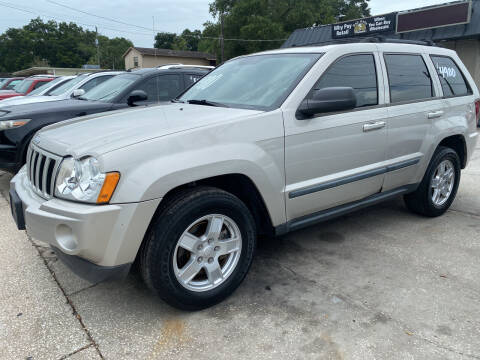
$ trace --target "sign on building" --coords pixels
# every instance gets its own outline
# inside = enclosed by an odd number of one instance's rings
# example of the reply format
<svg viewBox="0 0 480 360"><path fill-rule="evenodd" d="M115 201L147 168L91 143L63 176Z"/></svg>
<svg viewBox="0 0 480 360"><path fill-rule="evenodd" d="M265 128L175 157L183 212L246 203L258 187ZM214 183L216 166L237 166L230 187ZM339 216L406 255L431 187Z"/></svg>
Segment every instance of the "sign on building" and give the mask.
<svg viewBox="0 0 480 360"><path fill-rule="evenodd" d="M448 26L466 24L470 22L472 10L472 3L469 1L465 2L460 2L451 4L447 4L429 8L398 13L397 20L397 33L415 31Z"/></svg>
<svg viewBox="0 0 480 360"><path fill-rule="evenodd" d="M387 32L395 32L396 14L388 14L384 15L361 19L334 24L332 26L332 38L335 39L359 36L367 36L378 33Z"/></svg>

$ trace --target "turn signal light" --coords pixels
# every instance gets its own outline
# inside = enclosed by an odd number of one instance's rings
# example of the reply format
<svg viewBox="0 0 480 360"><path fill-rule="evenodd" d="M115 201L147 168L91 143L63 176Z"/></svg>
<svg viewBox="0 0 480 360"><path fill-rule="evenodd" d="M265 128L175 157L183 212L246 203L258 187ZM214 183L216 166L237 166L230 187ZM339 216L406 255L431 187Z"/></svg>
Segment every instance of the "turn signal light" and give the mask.
<svg viewBox="0 0 480 360"><path fill-rule="evenodd" d="M107 173L101 190L97 199L97 204L107 204L110 200L114 192L120 178L120 173L116 172L109 172L111 173Z"/></svg>

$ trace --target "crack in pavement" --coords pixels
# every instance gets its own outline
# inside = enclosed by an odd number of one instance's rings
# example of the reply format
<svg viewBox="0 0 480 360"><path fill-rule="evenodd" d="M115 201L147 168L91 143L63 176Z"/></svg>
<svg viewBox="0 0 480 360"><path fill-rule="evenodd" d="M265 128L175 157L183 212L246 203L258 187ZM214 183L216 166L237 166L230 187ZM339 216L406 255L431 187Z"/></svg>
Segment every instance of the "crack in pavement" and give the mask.
<svg viewBox="0 0 480 360"><path fill-rule="evenodd" d="M27 238L35 249L36 249L40 257L49 271L57 285L63 294L68 303L72 309L72 313L79 322L82 328L86 334L88 339L90 342L89 346L94 346L97 352L101 359L105 359L103 355L100 350L98 345L83 321L82 317L77 311L72 301L67 293L58 280L54 271L50 267L47 260L42 254L34 243L31 237L27 233Z"/></svg>
<svg viewBox="0 0 480 360"><path fill-rule="evenodd" d="M72 352L59 358L59 360L63 360L67 359L72 356L84 350L88 349L94 345L91 343Z"/></svg>
<svg viewBox="0 0 480 360"><path fill-rule="evenodd" d="M77 311L74 305L69 296L58 280L54 271L50 267L47 260L39 249L39 247L33 240L29 234L25 231L26 236L31 245L35 248L39 256L50 273L58 287L67 301L72 310L72 313L79 322L88 339L88 341L91 343L84 347L76 351L61 358L61 359L65 359L71 356L76 353L86 349L92 346L94 346L98 354L102 360L105 359L99 348L99 346L96 342L88 329L83 321L82 317ZM5 199L8 204L10 203L9 198L5 196L4 192L0 192L2 197ZM3 175L5 174L0 174L0 179Z"/></svg>

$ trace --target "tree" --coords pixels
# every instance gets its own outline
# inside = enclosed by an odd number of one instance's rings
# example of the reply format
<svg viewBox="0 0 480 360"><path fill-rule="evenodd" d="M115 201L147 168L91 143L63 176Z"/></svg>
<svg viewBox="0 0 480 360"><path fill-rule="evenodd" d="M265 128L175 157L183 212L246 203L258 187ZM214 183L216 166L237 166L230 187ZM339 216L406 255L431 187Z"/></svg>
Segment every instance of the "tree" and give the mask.
<svg viewBox="0 0 480 360"><path fill-rule="evenodd" d="M155 41L154 46L155 48L164 49L173 49L174 44L177 37L176 33L160 32L155 36Z"/></svg>
<svg viewBox="0 0 480 360"><path fill-rule="evenodd" d="M227 59L236 56L256 51L260 51L279 47L283 42L295 29L336 22L339 15L343 15L342 21L369 16L368 0L214 0L210 5L210 12L217 21L206 23L202 35L218 37L220 33L219 24L220 15L223 14L224 22L224 35L225 39L270 40L279 40L266 42L242 41L225 41L225 55ZM199 44L199 48L210 51L218 50L218 40L203 39Z"/></svg>
<svg viewBox="0 0 480 360"><path fill-rule="evenodd" d="M189 29L185 29L180 35L173 33L162 32L158 33L155 37L155 43L154 47L157 48L179 50L198 51L198 46L202 32L199 30L190 31Z"/></svg>
<svg viewBox="0 0 480 360"><path fill-rule="evenodd" d="M30 67L37 64L48 64L55 67L80 67L96 57L95 32L84 29L73 23L59 22L52 21L44 22L39 18L31 20L29 24L19 29L11 28L4 33L0 35L0 71L11 72ZM104 36L99 36L99 43L100 53L105 52L100 65L105 68L111 68L114 62L117 68L124 68L124 62L121 56L133 43L123 38L110 39Z"/></svg>
<svg viewBox="0 0 480 360"><path fill-rule="evenodd" d="M179 37L179 38L183 39L183 43L184 45L182 49L180 50L198 51L198 46L202 32L199 30L190 31L189 29L185 29Z"/></svg>
<svg viewBox="0 0 480 360"><path fill-rule="evenodd" d="M107 69L125 70L125 63L123 57L123 55L129 47L133 47L133 43L131 41L124 38L118 38L118 37L111 39L105 36L99 35L98 38L99 47L100 67ZM90 59L89 62L91 64L98 64L96 52Z"/></svg>

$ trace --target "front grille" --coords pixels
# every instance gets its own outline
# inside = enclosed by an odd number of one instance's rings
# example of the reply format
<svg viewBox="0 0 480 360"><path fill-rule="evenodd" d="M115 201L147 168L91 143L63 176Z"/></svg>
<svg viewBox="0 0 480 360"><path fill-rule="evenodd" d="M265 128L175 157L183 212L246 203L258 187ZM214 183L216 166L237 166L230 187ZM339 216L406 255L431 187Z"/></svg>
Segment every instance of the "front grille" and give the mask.
<svg viewBox="0 0 480 360"><path fill-rule="evenodd" d="M53 154L47 152L32 144L31 144L27 153L27 175L33 189L37 194L47 199L52 198L54 194L55 178L62 158Z"/></svg>

